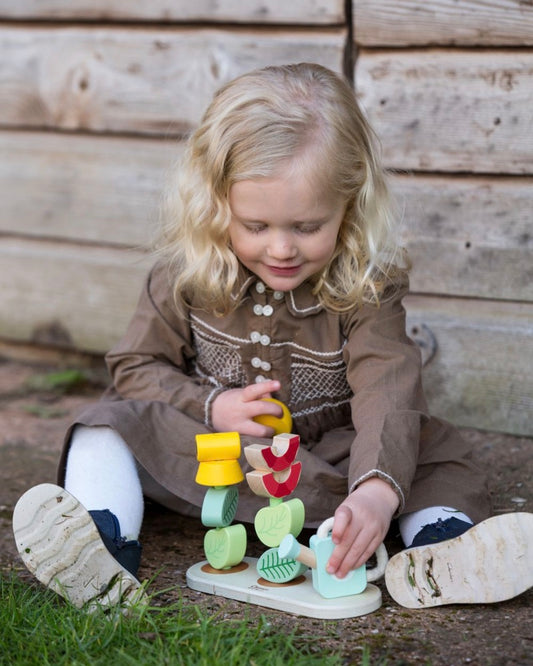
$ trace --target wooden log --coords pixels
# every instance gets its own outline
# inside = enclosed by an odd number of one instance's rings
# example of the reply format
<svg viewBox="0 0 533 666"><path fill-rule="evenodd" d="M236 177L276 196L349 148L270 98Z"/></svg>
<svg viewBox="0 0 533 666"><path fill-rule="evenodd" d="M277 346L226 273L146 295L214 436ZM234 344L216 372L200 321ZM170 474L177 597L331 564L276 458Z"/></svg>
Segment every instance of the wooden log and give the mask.
<svg viewBox="0 0 533 666"><path fill-rule="evenodd" d="M146 29L139 30L12 26L0 28L0 88L3 94L0 109L0 126L143 133L170 135L182 133L194 128L217 87L243 72L266 65L306 60L318 62L341 72L346 35L346 29L290 31L286 30Z"/></svg>
<svg viewBox="0 0 533 666"><path fill-rule="evenodd" d="M211 23L222 22L280 24L313 24L322 25L343 23L345 19L344 0L270 0L266 2L262 0L225 0L221 3L210 0L152 0L127 0L78 0L74 3L70 0L0 0L0 17L14 19L117 21L198 22L207 21Z"/></svg>
<svg viewBox="0 0 533 666"><path fill-rule="evenodd" d="M520 435L533 436L533 304L427 297L411 295L405 299L408 316L407 332L414 338L432 335L436 343L436 352L424 368L424 385L431 410L435 414L449 419L457 425L500 431Z"/></svg>
<svg viewBox="0 0 533 666"><path fill-rule="evenodd" d="M146 255L133 251L2 237L0 244L0 337L13 340L58 346L94 352L105 352L123 334L137 302L144 277L153 261Z"/></svg>
<svg viewBox="0 0 533 666"><path fill-rule="evenodd" d="M354 36L357 44L368 46L449 45L478 46L521 46L533 44L533 6L529 3L518 0L431 0L363 0L353 0Z"/></svg>
<svg viewBox="0 0 533 666"><path fill-rule="evenodd" d="M402 229L403 238L413 262L411 289L417 292L521 301L533 301L533 232L530 213L533 208L533 179L528 177L519 178L503 177L455 177L411 175L396 175L392 180L392 188L398 202L399 214L403 218Z"/></svg>
<svg viewBox="0 0 533 666"><path fill-rule="evenodd" d="M429 51L361 52L355 70L356 87L370 120L381 137L385 162L392 169L411 170L515 174L533 173L533 107L530 102L533 95L533 53L522 51L466 51L433 50Z"/></svg>
<svg viewBox="0 0 533 666"><path fill-rule="evenodd" d="M53 133L0 131L0 181L2 192L2 204L0 208L0 231L33 236L134 246L145 245L150 241L157 226L161 198L170 165L181 154L183 145L177 141L113 136L97 136Z"/></svg>

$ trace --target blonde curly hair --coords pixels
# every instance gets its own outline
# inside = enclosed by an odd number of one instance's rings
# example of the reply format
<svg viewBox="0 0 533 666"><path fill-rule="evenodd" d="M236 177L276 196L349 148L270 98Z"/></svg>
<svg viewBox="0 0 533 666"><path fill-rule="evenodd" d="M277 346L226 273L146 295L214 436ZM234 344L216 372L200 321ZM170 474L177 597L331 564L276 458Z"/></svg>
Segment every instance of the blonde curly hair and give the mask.
<svg viewBox="0 0 533 666"><path fill-rule="evenodd" d="M188 140L184 156L170 181L164 208L163 223L155 248L168 264L176 301L193 299L196 305L212 312L227 314L239 304L231 296L239 275L240 265L230 246L228 228L232 214L228 203L231 186L238 181L274 177L281 166L308 152L309 145L316 147L321 162L313 165L314 175L324 187L346 199L346 210L332 258L320 274L313 277L313 291L325 308L342 313L361 303L378 303L386 288L406 282L408 262L398 242L395 221L385 174L379 159L379 144L360 108L353 90L346 80L323 66L309 63L267 67L247 73L224 85L215 95L198 127Z"/></svg>

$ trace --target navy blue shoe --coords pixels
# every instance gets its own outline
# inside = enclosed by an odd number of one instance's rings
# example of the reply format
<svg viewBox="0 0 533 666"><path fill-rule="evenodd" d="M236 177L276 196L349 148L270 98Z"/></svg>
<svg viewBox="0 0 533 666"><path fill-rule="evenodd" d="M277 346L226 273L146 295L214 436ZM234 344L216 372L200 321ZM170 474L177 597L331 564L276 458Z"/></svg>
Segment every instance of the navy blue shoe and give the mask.
<svg viewBox="0 0 533 666"><path fill-rule="evenodd" d="M464 533L474 526L472 524L453 517L443 520L439 518L437 522L426 525L423 528L414 538L410 548L420 546L433 544L457 537Z"/></svg>
<svg viewBox="0 0 533 666"><path fill-rule="evenodd" d="M89 512L107 549L119 563L133 575L136 576L139 568L142 548L139 541L133 540L127 541L121 534L119 520L109 509L103 510L91 510Z"/></svg>

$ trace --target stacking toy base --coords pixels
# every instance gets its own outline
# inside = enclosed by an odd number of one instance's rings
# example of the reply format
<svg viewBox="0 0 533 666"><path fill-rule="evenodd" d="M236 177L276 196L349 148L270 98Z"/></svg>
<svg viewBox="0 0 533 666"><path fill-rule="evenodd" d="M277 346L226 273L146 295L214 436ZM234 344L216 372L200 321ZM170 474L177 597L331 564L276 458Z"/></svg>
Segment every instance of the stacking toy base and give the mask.
<svg viewBox="0 0 533 666"><path fill-rule="evenodd" d="M257 559L245 557L242 563L248 565L243 569L241 565L233 570L224 570L213 573L206 560L190 567L186 574L187 583L190 588L199 591L298 615L320 619L344 619L368 614L379 609L381 605L381 590L370 582L361 594L330 599L324 598L316 592L312 584L311 571L286 584L272 584L260 578L256 569Z"/></svg>

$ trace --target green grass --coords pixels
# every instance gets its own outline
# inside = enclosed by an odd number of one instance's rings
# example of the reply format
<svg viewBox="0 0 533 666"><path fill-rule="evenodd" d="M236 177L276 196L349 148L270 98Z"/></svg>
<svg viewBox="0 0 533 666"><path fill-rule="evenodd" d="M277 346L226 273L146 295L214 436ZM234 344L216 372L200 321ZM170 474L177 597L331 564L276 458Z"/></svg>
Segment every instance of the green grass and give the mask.
<svg viewBox="0 0 533 666"><path fill-rule="evenodd" d="M14 574L0 574L0 664L14 666L48 665L91 666L155 665L234 666L339 666L343 661L340 655L325 651L318 638L295 631L280 632L279 627L272 627L264 615L257 620L244 617L239 619L224 619L222 615L207 617L196 607L180 601L165 605L154 596L150 605L127 617L115 611L109 614L100 611L90 614L72 607L52 592L24 583Z"/></svg>

